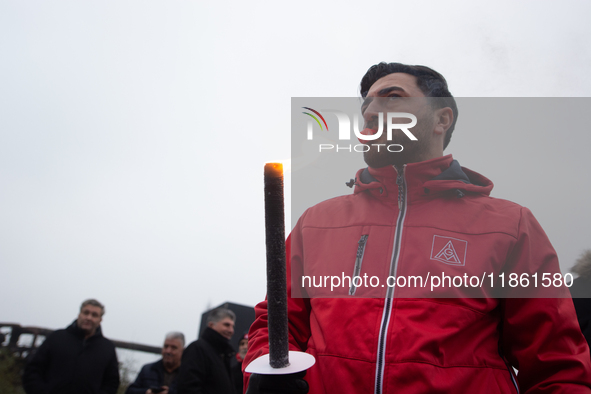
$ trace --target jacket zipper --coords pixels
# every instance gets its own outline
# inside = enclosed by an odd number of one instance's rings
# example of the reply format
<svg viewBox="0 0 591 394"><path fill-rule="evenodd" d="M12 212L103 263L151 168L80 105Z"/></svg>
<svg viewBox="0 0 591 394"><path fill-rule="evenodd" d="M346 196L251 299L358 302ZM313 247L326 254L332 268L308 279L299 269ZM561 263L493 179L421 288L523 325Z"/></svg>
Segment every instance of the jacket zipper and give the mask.
<svg viewBox="0 0 591 394"><path fill-rule="evenodd" d="M379 336L377 358L375 387L374 394L382 394L383 382L383 377L385 365L385 353L387 332L392 311L394 291L396 287L388 287L386 295L385 302ZM395 278L399 259L400 247L401 239L407 204L406 200L407 188L404 172L406 165L401 168L395 167L398 175L396 182L398 186L398 204L399 210L394 237L394 244L389 275Z"/></svg>
<svg viewBox="0 0 591 394"><path fill-rule="evenodd" d="M358 246L356 256L355 264L354 268L353 277L354 278L360 275L364 252L368 237L368 235L362 235L358 242ZM349 295L354 295L356 291L355 281L353 279L351 282L351 286L349 291Z"/></svg>
<svg viewBox="0 0 591 394"><path fill-rule="evenodd" d="M499 338L498 351L499 355L505 364L507 369L510 374L511 379L514 386L516 390L517 394L520 394L519 386L516 380L516 376L515 375L512 367L506 360L503 353L501 345L501 338Z"/></svg>

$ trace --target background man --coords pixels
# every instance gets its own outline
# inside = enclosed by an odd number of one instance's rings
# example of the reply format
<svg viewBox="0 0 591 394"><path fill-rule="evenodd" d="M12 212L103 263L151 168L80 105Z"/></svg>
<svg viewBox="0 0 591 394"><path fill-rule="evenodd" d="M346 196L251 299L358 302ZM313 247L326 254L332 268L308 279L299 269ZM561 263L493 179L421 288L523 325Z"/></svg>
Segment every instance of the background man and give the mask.
<svg viewBox="0 0 591 394"><path fill-rule="evenodd" d="M198 340L190 344L183 353L180 373L178 383L178 394L203 394L207 393L216 394L231 394L235 393L231 376L230 362L234 352L229 342L234 332L235 316L233 311L223 308L219 308L211 311L207 318L207 326Z"/></svg>
<svg viewBox="0 0 591 394"><path fill-rule="evenodd" d="M577 279L575 279L570 289L581 330L588 344L591 344L591 250L586 250L576 262L571 271L579 275Z"/></svg>
<svg viewBox="0 0 591 394"><path fill-rule="evenodd" d="M489 272L548 273L559 272L557 257L545 234L529 210L511 202L488 197L493 183L483 176L459 165L450 155L443 156L459 112L443 76L428 67L381 63L371 67L361 81L362 111L366 127L362 134L374 136L381 127L379 113L412 113L419 122L410 130L418 140L410 141L402 133L388 141L386 132L370 143L383 146L393 143L403 145L403 151L378 150L374 144L363 156L369 167L356 173L354 194L331 199L308 209L292 231L287 247L288 273L305 271L307 276L332 266L334 273L352 272L354 264L359 273L379 276L382 284L390 277L433 274L462 275ZM469 298L463 290L437 289L438 293L452 296L426 299L412 296L421 289L387 287L379 298L346 298L351 295L370 296L377 290L359 288L343 289L337 298L288 298L290 349L307 351L316 357L316 364L308 370L305 378L313 393L377 393L538 392L591 393L591 369L588 348L581 334L570 298L493 298L480 288L479 298ZM250 344L244 365L268 351L266 301L255 307L257 317L249 332ZM274 376L254 375L248 392L267 392L274 387L282 387L282 393L308 392L300 375ZM292 287L288 277L290 295L297 291L300 297L315 289ZM519 369L518 377L514 375L512 365ZM558 291L568 296L566 288L561 287Z"/></svg>
<svg viewBox="0 0 591 394"><path fill-rule="evenodd" d="M44 394L48 393L71 394L87 393L116 394L119 384L119 377L117 357L113 343L103 336L100 325L106 308L94 298L82 302L78 318L66 329L58 330L47 337L25 368L23 379L23 385L27 394Z"/></svg>
<svg viewBox="0 0 591 394"><path fill-rule="evenodd" d="M247 353L248 349L248 333L244 333L240 339L238 346L238 350L235 356L237 362L232 368L232 378L234 382L235 388L237 394L241 394L243 391L243 380L242 365Z"/></svg>
<svg viewBox="0 0 591 394"><path fill-rule="evenodd" d="M180 371L181 359L183 352L185 341L184 335L179 332L171 332L166 335L162 351L162 359L154 363L147 364L143 366L134 383L130 385L126 391L126 394L177 394L177 379Z"/></svg>

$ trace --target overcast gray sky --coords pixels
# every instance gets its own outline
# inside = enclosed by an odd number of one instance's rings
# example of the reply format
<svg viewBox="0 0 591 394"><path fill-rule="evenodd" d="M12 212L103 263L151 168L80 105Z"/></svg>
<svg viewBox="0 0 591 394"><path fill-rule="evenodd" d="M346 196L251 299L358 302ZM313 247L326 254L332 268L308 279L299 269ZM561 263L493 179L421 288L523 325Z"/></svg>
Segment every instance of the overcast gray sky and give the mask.
<svg viewBox="0 0 591 394"><path fill-rule="evenodd" d="M200 1L2 1L0 8L0 321L60 329L72 321L82 300L93 296L106 304L103 332L113 339L160 345L165 331L182 330L193 341L202 311L225 301L254 305L265 296L263 185L263 163L290 158L290 97L356 97L360 79L369 66L383 60L428 65L445 75L456 97L585 97L591 95L590 3L581 1L498 1L493 3L445 1L298 2L291 6L282 2ZM455 134L448 150L461 164L490 177L497 186L492 194L529 206L547 231L566 270L584 249L591 248L591 217L589 213L588 130L559 128L554 135L541 136L531 129L509 140L473 130ZM493 114L482 122L497 122L501 115Z"/></svg>

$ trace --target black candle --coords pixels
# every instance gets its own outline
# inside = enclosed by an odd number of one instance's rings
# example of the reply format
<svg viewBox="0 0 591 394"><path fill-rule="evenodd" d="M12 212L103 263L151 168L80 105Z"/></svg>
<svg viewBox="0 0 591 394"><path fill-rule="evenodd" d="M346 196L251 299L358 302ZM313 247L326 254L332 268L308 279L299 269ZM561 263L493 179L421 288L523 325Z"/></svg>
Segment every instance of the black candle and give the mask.
<svg viewBox="0 0 591 394"><path fill-rule="evenodd" d="M279 163L266 163L264 169L265 216L266 234L267 274L267 298L269 345L269 365L274 368L283 368L289 365L286 276L285 235L284 212L283 171L283 165Z"/></svg>

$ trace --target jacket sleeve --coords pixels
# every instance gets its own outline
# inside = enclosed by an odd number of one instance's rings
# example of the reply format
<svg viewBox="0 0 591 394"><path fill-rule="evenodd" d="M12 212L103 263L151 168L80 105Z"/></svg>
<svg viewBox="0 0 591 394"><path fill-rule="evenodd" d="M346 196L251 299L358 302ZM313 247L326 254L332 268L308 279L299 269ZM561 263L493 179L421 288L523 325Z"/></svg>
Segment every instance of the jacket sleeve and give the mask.
<svg viewBox="0 0 591 394"><path fill-rule="evenodd" d="M113 348L113 353L110 361L107 367L103 376L103 380L101 385L100 392L102 394L116 394L118 390L120 382L119 371L119 367L117 358L114 346L112 344Z"/></svg>
<svg viewBox="0 0 591 394"><path fill-rule="evenodd" d="M177 390L178 394L204 394L204 385L207 379L208 371L206 358L199 347L194 342L183 351L180 370L177 383Z"/></svg>
<svg viewBox="0 0 591 394"><path fill-rule="evenodd" d="M293 289L291 281L293 268L295 277L301 277L302 267L302 248L301 239L298 234L298 225L287 239L286 244L287 277L289 350L305 351L310 334L310 300L307 298L301 298L306 295L301 293L301 289ZM255 308L255 320L249 331L249 347L248 352L243 363L243 371L250 362L263 355L269 353L267 320L267 299L258 304ZM248 386L248 381L250 374L244 373L244 391Z"/></svg>
<svg viewBox="0 0 591 394"><path fill-rule="evenodd" d="M519 226L518 237L507 261L506 272L527 273L531 276L538 272L538 287L529 286L526 293L520 293L520 298L505 298L502 303L502 338L500 350L509 362L518 370L517 379L522 393L591 393L591 361L588 347L581 333L570 294L564 284L558 287L545 288L539 283L544 273L549 273L554 280L554 274L560 272L557 256L542 228L528 209L522 208Z"/></svg>
<svg viewBox="0 0 591 394"><path fill-rule="evenodd" d="M146 383L146 378L148 377L149 373L150 364L145 364L142 368L135 380L126 390L125 394L145 394L150 387Z"/></svg>
<svg viewBox="0 0 591 394"><path fill-rule="evenodd" d="M48 392L47 383L44 379L44 375L48 368L51 358L51 349L53 341L52 335L49 335L39 348L37 350L25 367L22 380L24 389L27 394L44 394Z"/></svg>

